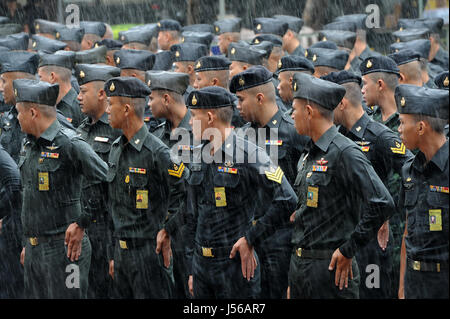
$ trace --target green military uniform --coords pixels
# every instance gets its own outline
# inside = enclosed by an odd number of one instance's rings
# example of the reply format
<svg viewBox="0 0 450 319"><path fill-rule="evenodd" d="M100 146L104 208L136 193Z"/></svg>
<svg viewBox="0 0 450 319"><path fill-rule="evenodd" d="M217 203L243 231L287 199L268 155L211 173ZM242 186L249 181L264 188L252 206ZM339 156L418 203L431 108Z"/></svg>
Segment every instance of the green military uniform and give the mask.
<svg viewBox="0 0 450 319"><path fill-rule="evenodd" d="M95 153L88 144L78 137L74 131L62 127L56 119L38 138L28 136L19 163L23 188L23 199L22 216L23 234L26 239L24 271L25 281L25 295L30 298L86 298L91 252L91 248L87 235L82 240L81 255L77 261L71 262L67 256L67 247L64 243L65 232L69 225L76 222L79 226L84 228L81 212L80 196L82 177L92 181L99 181L104 180L106 176L107 166ZM32 80L14 80L14 86L17 102L25 101L45 105L55 105L59 86ZM73 287L66 280L70 273L74 269Z"/></svg>
<svg viewBox="0 0 450 319"><path fill-rule="evenodd" d="M156 237L159 231L164 228L172 235L174 228L174 221L179 208L184 200L184 177L187 170L183 163L173 162L168 147L148 131L144 124L130 141L123 135L113 143L109 158L109 167L107 178L109 183L108 194L110 201L110 209L114 225L114 236L118 241L115 246L114 259L114 288L116 297L123 298L169 298L172 294L173 276L172 261L168 269L164 266L162 253L156 254ZM105 83L105 90L108 96L126 96L134 98L144 98L150 94L150 89L140 80L130 77L115 77ZM171 217L166 219L168 212Z"/></svg>
<svg viewBox="0 0 450 319"><path fill-rule="evenodd" d="M291 298L359 298L359 272L356 260L352 259L353 280L349 280L348 287L341 290L334 285L335 269L331 273L328 268L333 252L338 248L346 258L352 258L357 251L375 237L379 228L392 213L394 204L390 195L368 160L355 143L340 134L335 126L331 126L316 142L311 140L308 151L299 162L299 169L295 184L299 200L295 214L294 228L292 239L294 247L289 274L289 281ZM312 101L332 111L345 95L345 88L337 84L315 78L306 74L299 73L294 75L294 97Z"/></svg>

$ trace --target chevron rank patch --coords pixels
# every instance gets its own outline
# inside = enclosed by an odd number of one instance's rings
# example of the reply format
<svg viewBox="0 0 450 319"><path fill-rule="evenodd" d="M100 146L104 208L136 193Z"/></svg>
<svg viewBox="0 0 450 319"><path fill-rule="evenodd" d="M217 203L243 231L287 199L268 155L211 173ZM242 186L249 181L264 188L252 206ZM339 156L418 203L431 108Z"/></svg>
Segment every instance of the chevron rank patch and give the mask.
<svg viewBox="0 0 450 319"><path fill-rule="evenodd" d="M265 173L266 177L270 180L278 183L281 184L284 173L280 167L277 167L275 170L275 167L271 167L269 171L265 171Z"/></svg>
<svg viewBox="0 0 450 319"><path fill-rule="evenodd" d="M184 163L182 163L179 165L178 165L174 163L173 165L173 169L168 169L169 176L170 175L178 178L182 178L181 177L185 168Z"/></svg>
<svg viewBox="0 0 450 319"><path fill-rule="evenodd" d="M392 152L396 154L405 154L406 150L406 148L404 144L402 143L400 143L396 141L395 143L396 147L391 147Z"/></svg>

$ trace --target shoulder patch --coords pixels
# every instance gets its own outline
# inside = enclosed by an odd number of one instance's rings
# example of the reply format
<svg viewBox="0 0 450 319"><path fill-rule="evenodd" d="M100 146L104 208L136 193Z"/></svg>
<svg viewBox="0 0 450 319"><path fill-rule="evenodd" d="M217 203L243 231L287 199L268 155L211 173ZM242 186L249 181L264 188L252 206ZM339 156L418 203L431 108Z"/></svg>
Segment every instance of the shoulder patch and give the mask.
<svg viewBox="0 0 450 319"><path fill-rule="evenodd" d="M270 167L270 170L264 172L267 178L268 179L270 180L279 183L280 185L282 181L282 177L284 176L284 173L280 167L277 167L275 170L275 167Z"/></svg>
<svg viewBox="0 0 450 319"><path fill-rule="evenodd" d="M402 154L404 155L406 151L406 147L405 146L402 142L395 141L395 147L391 147L391 151L396 154Z"/></svg>
<svg viewBox="0 0 450 319"><path fill-rule="evenodd" d="M170 175L178 178L182 178L181 177L185 168L185 166L183 162L179 165L173 163L173 169L168 169L169 176Z"/></svg>

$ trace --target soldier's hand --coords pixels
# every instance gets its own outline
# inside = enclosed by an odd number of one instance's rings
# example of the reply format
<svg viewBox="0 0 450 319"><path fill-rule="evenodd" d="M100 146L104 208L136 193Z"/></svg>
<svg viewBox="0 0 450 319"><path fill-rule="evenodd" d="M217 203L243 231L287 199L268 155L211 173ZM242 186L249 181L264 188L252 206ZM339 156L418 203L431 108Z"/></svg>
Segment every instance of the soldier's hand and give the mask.
<svg viewBox="0 0 450 319"><path fill-rule="evenodd" d="M24 265L25 253L25 247L23 247L23 248L20 255L20 262L22 265L22 266Z"/></svg>
<svg viewBox="0 0 450 319"><path fill-rule="evenodd" d="M193 277L194 276L190 275L188 280L188 284L189 292L190 293L192 297L194 297L193 286Z"/></svg>
<svg viewBox="0 0 450 319"><path fill-rule="evenodd" d="M114 260L110 260L109 263L109 274L113 280L114 278Z"/></svg>
<svg viewBox="0 0 450 319"><path fill-rule="evenodd" d="M352 264L352 258L347 258L341 253L339 249L336 249L332 256L331 261L329 265L329 270L332 271L336 265L335 284L337 287L339 284L339 289L342 290L344 286L348 289L348 281L349 275L351 279L353 279Z"/></svg>
<svg viewBox="0 0 450 319"><path fill-rule="evenodd" d="M294 211L290 217L290 222L293 223L294 223L295 219L296 212Z"/></svg>
<svg viewBox="0 0 450 319"><path fill-rule="evenodd" d="M386 221L379 229L377 237L380 248L384 251L387 247L387 244L389 240L389 221Z"/></svg>
<svg viewBox="0 0 450 319"><path fill-rule="evenodd" d="M81 250L82 246L81 244L84 234L85 230L83 228L79 227L77 223L74 223L70 224L66 231L65 242L66 247L67 245L67 256L72 262L74 261L78 261L79 257L81 254Z"/></svg>
<svg viewBox="0 0 450 319"><path fill-rule="evenodd" d="M256 269L257 265L256 259L254 255L254 248L249 245L245 237L241 237L233 246L230 254L230 259L235 258L236 252L240 253L242 273L244 278L245 278L249 281L254 277L254 270Z"/></svg>
<svg viewBox="0 0 450 319"><path fill-rule="evenodd" d="M170 260L172 256L171 243L169 235L165 229L163 229L158 232L157 236L157 240L156 253L158 254L162 251L164 261L164 265L167 269L170 265Z"/></svg>
<svg viewBox="0 0 450 319"><path fill-rule="evenodd" d="M405 299L404 291L404 287L402 286L400 286L398 292L398 299Z"/></svg>

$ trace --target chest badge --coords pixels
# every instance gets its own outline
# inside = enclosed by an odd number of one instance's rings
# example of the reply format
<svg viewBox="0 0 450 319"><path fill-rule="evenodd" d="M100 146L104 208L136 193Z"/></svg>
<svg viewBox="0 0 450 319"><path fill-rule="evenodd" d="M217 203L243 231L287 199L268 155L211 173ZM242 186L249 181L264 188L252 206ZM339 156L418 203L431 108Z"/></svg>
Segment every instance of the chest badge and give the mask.
<svg viewBox="0 0 450 319"><path fill-rule="evenodd" d="M215 187L214 190L215 195L216 207L226 207L227 205L226 198L225 187Z"/></svg>

